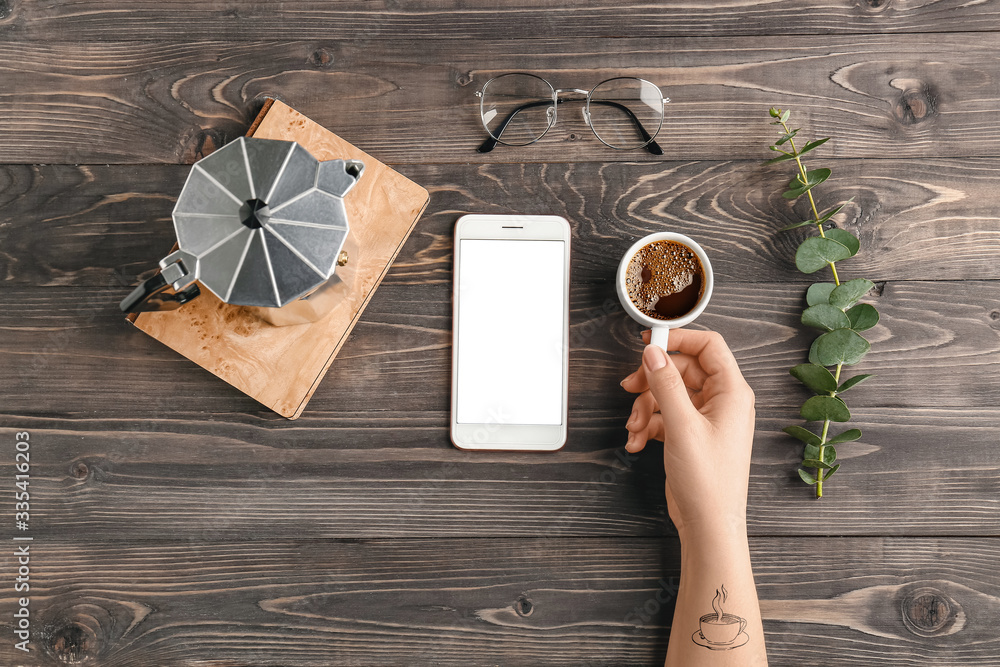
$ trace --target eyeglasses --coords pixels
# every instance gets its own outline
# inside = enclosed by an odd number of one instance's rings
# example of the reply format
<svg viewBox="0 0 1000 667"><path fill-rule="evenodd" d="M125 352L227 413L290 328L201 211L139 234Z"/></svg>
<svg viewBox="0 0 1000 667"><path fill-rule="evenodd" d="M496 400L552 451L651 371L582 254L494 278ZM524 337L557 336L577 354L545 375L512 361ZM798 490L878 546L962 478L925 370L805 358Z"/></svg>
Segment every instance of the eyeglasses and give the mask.
<svg viewBox="0 0 1000 667"><path fill-rule="evenodd" d="M567 101L586 101L583 119L601 142L612 148L622 150L642 148L655 155L662 155L663 151L654 140L662 125L664 105L669 102L654 83L634 77L617 77L600 82L590 91L579 89L556 89L545 79L529 73L507 73L490 79L475 95L480 98L480 112L483 125L490 136L477 150L483 153L493 150L498 143L511 146L525 146L539 141L556 122L558 105ZM562 94L584 95L586 98L560 99Z"/></svg>

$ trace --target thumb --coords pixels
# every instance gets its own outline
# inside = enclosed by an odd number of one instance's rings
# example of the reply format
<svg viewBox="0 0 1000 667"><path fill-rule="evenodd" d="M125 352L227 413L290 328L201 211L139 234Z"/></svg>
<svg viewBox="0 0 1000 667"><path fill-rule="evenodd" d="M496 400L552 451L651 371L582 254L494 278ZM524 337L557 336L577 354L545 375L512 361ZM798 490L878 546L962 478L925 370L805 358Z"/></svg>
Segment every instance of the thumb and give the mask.
<svg viewBox="0 0 1000 667"><path fill-rule="evenodd" d="M675 364L660 347L652 344L646 347L643 353L643 364L648 384L662 415L665 434L668 436L680 426L701 417L692 403L681 375Z"/></svg>

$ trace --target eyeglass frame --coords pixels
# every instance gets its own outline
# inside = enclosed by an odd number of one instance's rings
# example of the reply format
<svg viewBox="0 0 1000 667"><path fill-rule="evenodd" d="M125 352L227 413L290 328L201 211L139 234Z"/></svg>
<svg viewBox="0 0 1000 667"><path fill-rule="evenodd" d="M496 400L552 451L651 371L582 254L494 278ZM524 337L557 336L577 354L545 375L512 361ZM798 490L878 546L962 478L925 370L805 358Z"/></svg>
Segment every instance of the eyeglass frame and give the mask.
<svg viewBox="0 0 1000 667"><path fill-rule="evenodd" d="M662 128L664 115L662 107L670 102L670 98L664 97L659 87L650 81L637 77L614 77L600 81L590 91L576 88L557 89L547 80L537 75L524 72L509 72L493 77L485 82L482 88L474 93L480 100L480 119L489 136L476 150L482 153L490 152L499 144L510 146L528 146L541 140L556 123L558 116L558 104L562 101L586 101L584 112L585 122L600 142L615 150L632 150L644 148L653 155L663 155L662 149L654 140ZM545 83L552 91L552 117L545 130L533 140L525 144L508 144L492 133L486 123L484 106L486 90L491 83L500 78L514 74L533 77ZM651 85L658 92L661 102L659 122L655 131L651 135L631 110L624 105L608 100L592 100L593 92L603 84L618 80L632 80ZM620 109L627 114L646 141L640 145L632 147L621 147L608 144L592 126L590 107L591 103L612 106ZM517 107L500 123L498 135L502 135L504 130L518 112L531 107L549 104L549 100L541 99ZM586 95L585 100L559 100L560 93L572 93Z"/></svg>

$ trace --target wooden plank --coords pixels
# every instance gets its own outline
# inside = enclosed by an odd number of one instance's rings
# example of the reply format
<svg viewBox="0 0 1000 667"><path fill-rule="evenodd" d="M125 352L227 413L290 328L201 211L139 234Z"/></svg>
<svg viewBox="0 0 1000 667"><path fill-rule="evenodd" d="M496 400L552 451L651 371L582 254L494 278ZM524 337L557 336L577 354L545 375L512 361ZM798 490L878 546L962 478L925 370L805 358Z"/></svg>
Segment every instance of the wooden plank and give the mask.
<svg viewBox="0 0 1000 667"><path fill-rule="evenodd" d="M308 412L290 429L278 416L179 411L174 394L148 400L159 412L155 417L112 416L107 408L82 401L51 403L65 414L46 416L5 413L0 418L4 432L28 430L37 446L32 461L32 535L47 541L82 532L90 540L119 539L125 526L130 539L243 540L265 543L304 536L330 538L653 536L665 534L662 455L657 444L635 457L623 452L629 396L610 386L593 390L605 398L605 409L572 410L566 450L552 455L459 452L448 442L448 410L404 411L390 395L359 411ZM999 535L1000 452L994 445L998 408L899 408L855 403L852 426L864 430L863 440L838 447L843 466L818 502L796 474L802 447L779 429L797 421L789 409L760 408L749 488L749 527L752 535ZM429 391L438 402L447 404L446 392ZM4 463L0 473L13 476L12 463Z"/></svg>
<svg viewBox="0 0 1000 667"><path fill-rule="evenodd" d="M312 41L254 43L10 42L0 43L0 88L19 92L0 106L0 155L9 163L106 163L191 162L207 148L244 133L264 94L273 94L368 153L390 163L599 161L621 156L597 141L576 112L560 114L560 125L535 145L518 149L503 146L486 155L475 152L483 137L473 92L495 73L526 69L550 77L556 86L591 87L604 78L625 74L644 77L662 85L672 101L658 141L669 159L762 158L772 137L765 110L772 105L792 108L807 133L834 137L829 154L840 157L1000 156L1000 138L995 131L1000 112L993 73L1000 63L999 33L973 33L927 38L921 35L792 37L762 41L755 37L628 39L438 40L380 39L323 43ZM629 159L657 162L663 159L635 150Z"/></svg>
<svg viewBox="0 0 1000 667"><path fill-rule="evenodd" d="M31 581L37 664L211 664L607 665L663 663L678 577L679 549L675 539L424 540L347 542L292 539L263 545L219 542L133 542L104 544L63 538L32 543ZM764 538L751 541L770 663L775 667L848 667L932 665L994 667L1000 664L1000 642L994 624L1000 589L995 567L1000 551L1000 539ZM7 664L24 659L5 641L0 656ZM12 618L13 598L0 602L4 618Z"/></svg>
<svg viewBox="0 0 1000 667"><path fill-rule="evenodd" d="M182 411L239 412L260 413L252 404L196 366L152 342L123 323L116 302L123 289L13 288L0 292L0 352L10 360L0 366L0 386L4 387L6 411L16 414L47 414L51 407L72 412L84 404L106 416L158 417L162 409L151 402L159 395L170 396L171 408ZM867 333L875 350L853 371L878 373L879 379L852 390L852 404L912 407L993 407L1000 404L1000 282L889 282L875 301L883 316L879 326ZM386 283L379 290L330 372L331 381L320 386L313 399L313 410L361 411L390 398L392 410L415 411L447 409L451 334L450 285L403 285ZM719 284L710 306L697 323L727 335L762 406L790 408L806 398L787 374L787 369L803 361L815 333L799 325L804 285L765 284ZM602 392L614 387L639 360L639 326L622 313L610 280L602 284L575 284L571 289L571 406L581 410L607 408ZM90 391L94 377L103 377L110 362L115 368L114 381L104 383L98 395Z"/></svg>
<svg viewBox="0 0 1000 667"><path fill-rule="evenodd" d="M136 327L288 419L298 419L412 231L429 200L428 191L281 102L269 103L254 125L254 137L297 142L318 160L359 160L364 166L364 174L343 201L351 231L344 252L350 251L349 263L337 272L340 285L331 309L314 322L300 322L293 326L268 326L253 309L227 304L202 285L202 296L178 311L140 313L128 318Z"/></svg>
<svg viewBox="0 0 1000 667"><path fill-rule="evenodd" d="M402 250L387 279L391 283L449 283L454 220L464 212L519 213L556 213L569 219L574 228L574 281L607 281L614 257L641 235L665 229L679 231L700 240L710 254L718 280L728 282L801 282L804 276L794 269L794 250L807 231L779 232L779 228L808 216L806 200L790 204L779 196L791 172L780 164L766 169L756 162L671 162L661 163L602 163L530 165L403 165L402 173L433 190L432 200L413 237ZM182 166L16 166L0 166L0 275L5 285L90 286L127 286L150 269L175 239L170 214L190 167ZM835 176L817 191L817 204L824 209L853 196L855 200L834 221L861 237L862 254L842 266L845 272L878 280L929 280L1000 279L1000 216L992 204L1000 168L999 159L873 160L825 159L819 151L812 164L832 167Z"/></svg>
<svg viewBox="0 0 1000 667"><path fill-rule="evenodd" d="M0 15L0 38L43 41L84 40L114 40L125 34L134 39L169 41L176 38L254 41L273 39L312 39L316 40L446 38L510 39L540 37L662 37L667 36L833 34L855 33L992 31L1000 21L1000 11L992 0L973 4L962 0L920 0L902 3L874 0L853 3L840 0L777 0L763 4L749 0L702 2L681 5L567 0L554 7L542 0L522 0L516 3L466 2L443 0L368 5L347 1L292 0L281 3L242 3L234 7L218 3L181 3L129 2L127 13L109 0L94 0L83 10L76 5L35 0L6 1Z"/></svg>

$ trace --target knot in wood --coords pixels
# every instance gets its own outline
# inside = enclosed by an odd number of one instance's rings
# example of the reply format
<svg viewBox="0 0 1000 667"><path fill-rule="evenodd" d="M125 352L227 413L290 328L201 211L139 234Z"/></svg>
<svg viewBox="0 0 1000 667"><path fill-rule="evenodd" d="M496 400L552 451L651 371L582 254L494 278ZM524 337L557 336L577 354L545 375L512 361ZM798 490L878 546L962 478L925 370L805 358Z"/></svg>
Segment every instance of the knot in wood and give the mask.
<svg viewBox="0 0 1000 667"><path fill-rule="evenodd" d="M871 14L884 12L891 4L891 0L863 0L862 5L866 12Z"/></svg>
<svg viewBox="0 0 1000 667"><path fill-rule="evenodd" d="M65 664L81 664L94 658L97 654L97 637L93 629L76 622L72 622L62 626L49 636L48 647L53 656L59 661Z"/></svg>
<svg viewBox="0 0 1000 667"><path fill-rule="evenodd" d="M990 312L989 316L991 320L996 321L1000 320L1000 311L996 310Z"/></svg>
<svg viewBox="0 0 1000 667"><path fill-rule="evenodd" d="M308 63L313 66L319 68L325 68L331 66L334 60L333 54L325 48L318 48L309 55Z"/></svg>
<svg viewBox="0 0 1000 667"><path fill-rule="evenodd" d="M530 616L533 611L533 604L526 595L521 595L514 604L515 611L519 616L524 617Z"/></svg>
<svg viewBox="0 0 1000 667"><path fill-rule="evenodd" d="M456 78L456 82L459 86L463 87L467 86L472 83L473 79L472 75L469 73L459 73Z"/></svg>
<svg viewBox="0 0 1000 667"><path fill-rule="evenodd" d="M13 12L13 0L0 0L0 20L8 18Z"/></svg>
<svg viewBox="0 0 1000 667"><path fill-rule="evenodd" d="M76 461L71 467L71 473L74 478L79 479L85 479L89 473L89 469L86 463L82 461Z"/></svg>
<svg viewBox="0 0 1000 667"><path fill-rule="evenodd" d="M904 597L901 603L901 612L904 625L913 634L922 637L930 637L948 634L960 614L961 608L956 602L944 593L936 589L930 588L920 588L914 590Z"/></svg>
<svg viewBox="0 0 1000 667"><path fill-rule="evenodd" d="M904 125L913 125L921 122L937 114L937 97L928 85L915 81L899 82L895 80L889 84L902 90L902 94L894 107L894 115L899 122Z"/></svg>

